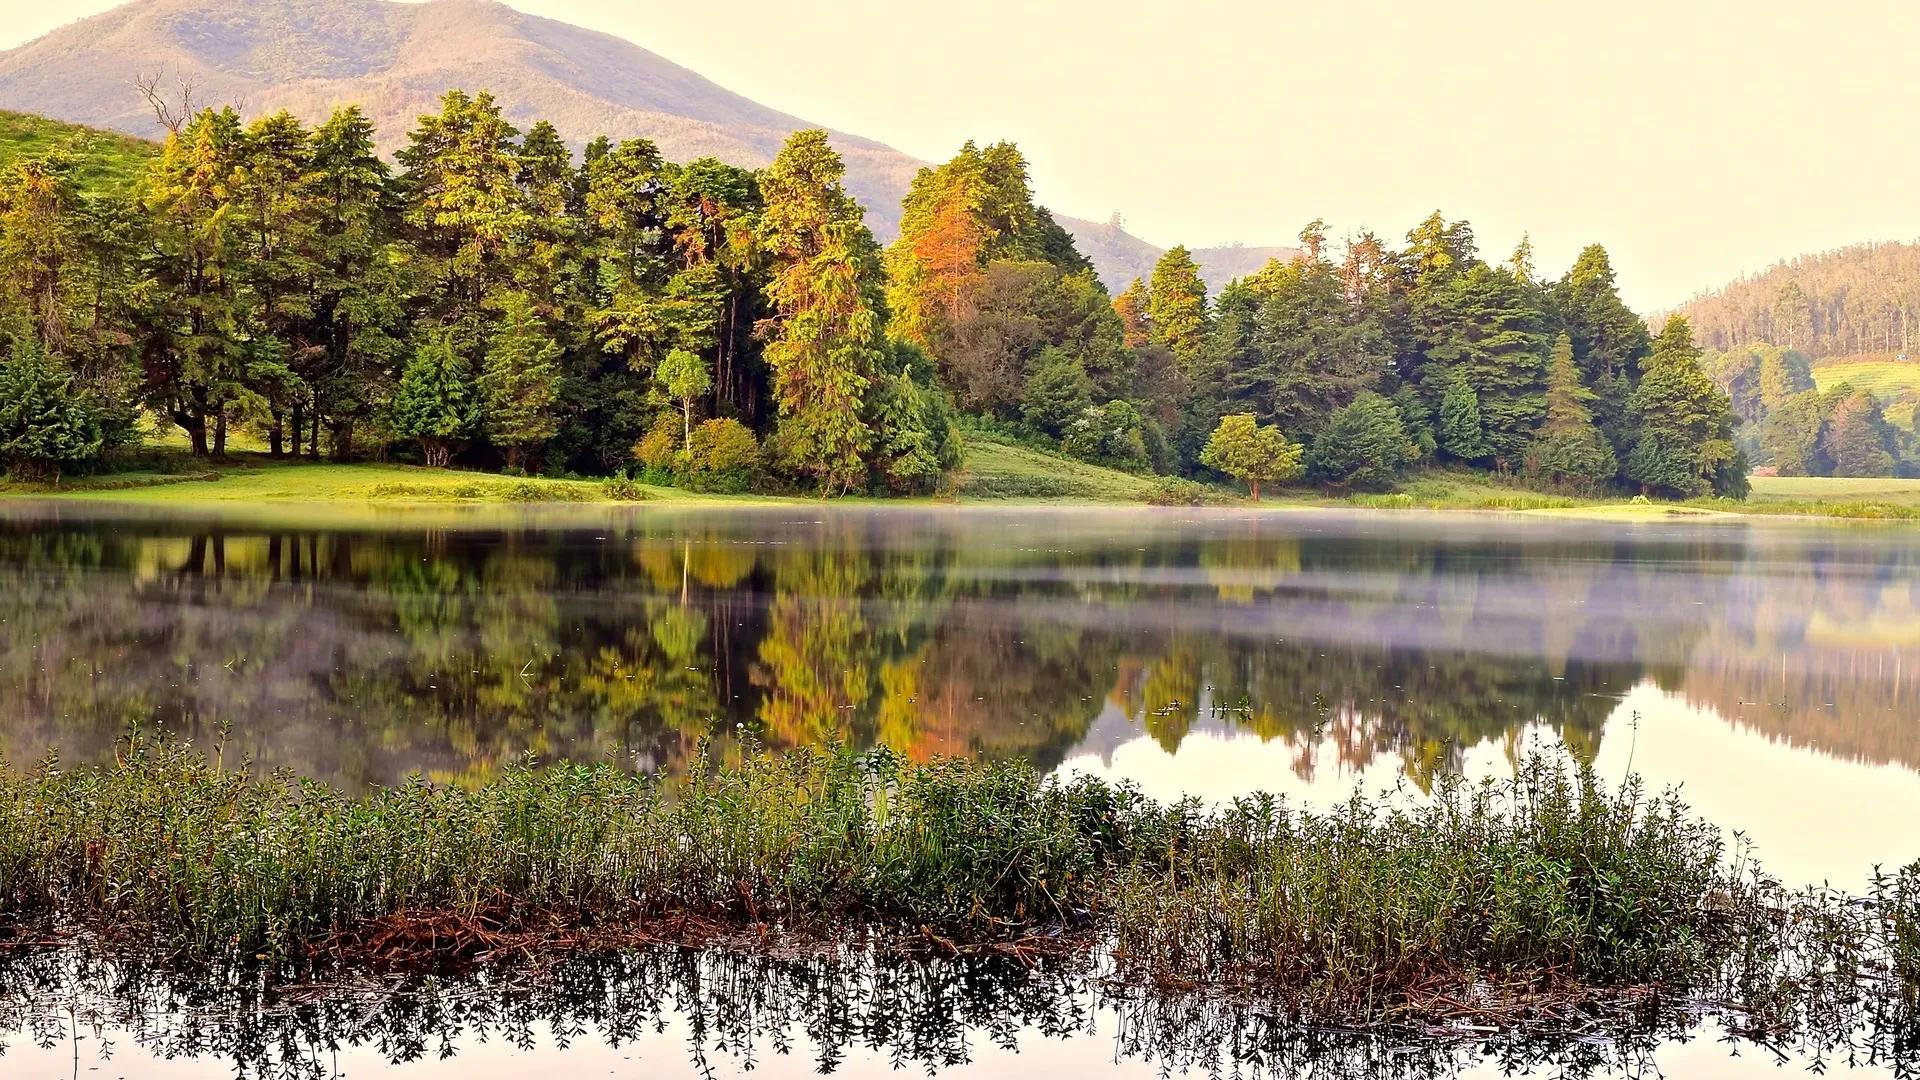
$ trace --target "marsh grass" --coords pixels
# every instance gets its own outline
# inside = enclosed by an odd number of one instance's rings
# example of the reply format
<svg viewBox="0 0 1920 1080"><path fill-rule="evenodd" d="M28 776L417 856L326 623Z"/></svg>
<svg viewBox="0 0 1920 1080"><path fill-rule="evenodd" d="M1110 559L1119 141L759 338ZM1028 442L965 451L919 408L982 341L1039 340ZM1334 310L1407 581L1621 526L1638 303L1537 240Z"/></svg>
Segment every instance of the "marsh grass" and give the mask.
<svg viewBox="0 0 1920 1080"><path fill-rule="evenodd" d="M603 766L521 766L476 789L412 782L352 799L316 782L223 766L190 746L134 742L111 765L0 770L0 934L17 942L82 939L101 949L142 949L169 962L287 974L330 963L439 961L701 940L833 942L847 933L949 958L984 949L1024 960L1051 952L1103 950L1122 985L1278 996L1304 1012L1373 1022L1412 1015L1474 1016L1494 1022L1579 1009L1608 998L1711 992L1757 1018L1807 1014L1806 987L1912 995L1920 969L1920 908L1913 869L1884 879L1868 896L1786 895L1671 795L1649 796L1636 781L1611 790L1583 770L1534 759L1506 783L1447 781L1430 800L1356 797L1322 813L1260 795L1215 810L1190 801L1166 805L1094 779L1047 779L1025 765L970 761L910 764L889 755L822 750L751 756L664 782Z"/></svg>

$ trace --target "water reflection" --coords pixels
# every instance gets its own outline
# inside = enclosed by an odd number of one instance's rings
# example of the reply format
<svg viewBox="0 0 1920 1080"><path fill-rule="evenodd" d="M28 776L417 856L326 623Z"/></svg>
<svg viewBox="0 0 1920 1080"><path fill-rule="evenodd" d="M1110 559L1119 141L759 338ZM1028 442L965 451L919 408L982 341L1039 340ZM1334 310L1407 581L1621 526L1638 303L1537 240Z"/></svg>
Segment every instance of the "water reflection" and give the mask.
<svg viewBox="0 0 1920 1080"><path fill-rule="evenodd" d="M16 957L0 967L0 1034L0 1069L9 1075L232 1076L302 1080L382 1074L404 1064L409 1075L512 1076L587 1071L677 1076L838 1074L875 1077L907 1070L941 1076L1087 1074L1358 1078L1381 1080L1528 1074L1564 1077L1651 1075L1676 1061L1710 1064L1714 1075L1777 1074L1779 1064L1883 1076L1912 1077L1920 1036L1911 1008L1845 1005L1809 1018L1804 1030L1769 1033L1761 1043L1732 1039L1688 1001L1650 1003L1631 1016L1594 1020L1582 1030L1488 1036L1468 1026L1364 1034L1302 1022L1269 1003L1112 991L1083 962L1054 960L1030 968L1008 958L884 960L859 949L788 958L668 949L617 956L578 956L542 974L490 971L435 977L360 978L266 991L98 964L68 952Z"/></svg>
<svg viewBox="0 0 1920 1080"><path fill-rule="evenodd" d="M564 520L480 515L419 528L154 516L68 507L11 509L0 522L0 744L10 758L98 756L131 723L216 738L267 767L287 766L350 787L393 782L414 769L440 779L477 782L520 754L619 758L643 769L677 769L703 740L753 734L775 747L829 741L887 745L916 758L959 753L1028 758L1050 768L1147 738L1175 758L1195 732L1255 741L1303 785L1345 791L1355 775L1387 768L1421 786L1490 752L1508 759L1529 733L1544 734L1589 761L1621 733L1630 695L1660 723L1666 711L1702 708L1751 736L1846 761L1920 770L1920 547L1908 531L1784 525L1616 525L1493 518L1153 512L778 509L713 513L573 509Z"/></svg>

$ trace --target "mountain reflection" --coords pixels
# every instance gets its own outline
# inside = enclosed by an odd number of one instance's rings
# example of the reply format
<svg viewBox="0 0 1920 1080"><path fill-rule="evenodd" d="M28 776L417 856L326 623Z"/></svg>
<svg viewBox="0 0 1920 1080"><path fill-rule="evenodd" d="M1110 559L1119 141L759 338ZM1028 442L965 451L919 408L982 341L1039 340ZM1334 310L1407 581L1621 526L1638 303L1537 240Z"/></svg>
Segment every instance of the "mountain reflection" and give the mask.
<svg viewBox="0 0 1920 1080"><path fill-rule="evenodd" d="M773 747L833 741L890 747L915 758L965 754L1029 758L1044 767L1145 735L1173 753L1195 729L1245 734L1295 747L1295 771L1343 773L1391 757L1423 784L1475 746L1509 744L1526 728L1549 727L1576 755L1591 756L1622 697L1646 681L1770 738L1848 759L1920 768L1920 546L1891 530L1735 525L1633 526L1414 516L784 509L716 514L613 510L559 522L486 516L436 529L333 529L62 509L14 511L0 523L0 745L10 759L99 756L130 725L163 728L353 788L409 774L473 783L522 755L620 759L637 768L675 770L709 739L726 752L748 734Z"/></svg>

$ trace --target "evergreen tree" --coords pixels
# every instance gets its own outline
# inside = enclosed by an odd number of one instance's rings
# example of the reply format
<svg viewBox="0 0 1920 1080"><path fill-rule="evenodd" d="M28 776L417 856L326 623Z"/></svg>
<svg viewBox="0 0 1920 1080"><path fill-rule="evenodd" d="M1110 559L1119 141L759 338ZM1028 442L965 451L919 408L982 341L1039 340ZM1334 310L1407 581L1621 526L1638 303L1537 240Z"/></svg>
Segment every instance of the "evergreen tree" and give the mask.
<svg viewBox="0 0 1920 1080"><path fill-rule="evenodd" d="M0 458L14 474L58 482L63 468L91 460L103 447L98 417L85 399L71 392L72 375L49 358L43 345L32 337L15 340L8 357L0 361Z"/></svg>
<svg viewBox="0 0 1920 1080"><path fill-rule="evenodd" d="M1170 350L1183 371L1190 372L1199 362L1205 348L1209 317L1207 291L1196 264L1185 246L1176 246L1161 257L1153 271L1147 309L1151 341Z"/></svg>
<svg viewBox="0 0 1920 1080"><path fill-rule="evenodd" d="M419 270L430 315L459 332L461 349L478 342L480 308L486 297L509 280L508 254L517 238L525 235L531 218L517 181L520 165L514 127L507 122L492 94L450 90L443 96L441 113L422 116L408 143L396 156L405 170L400 183L405 202L404 216L421 262Z"/></svg>
<svg viewBox="0 0 1920 1080"><path fill-rule="evenodd" d="M1278 428L1258 425L1254 415L1243 413L1223 417L1200 456L1201 464L1248 483L1252 500L1260 500L1260 487L1263 482L1282 482L1301 475L1303 447L1287 439Z"/></svg>
<svg viewBox="0 0 1920 1080"><path fill-rule="evenodd" d="M237 114L230 110L201 112L168 139L147 180L145 200L152 231L152 251L148 267L154 294L147 309L152 315L145 352L149 403L187 433L194 454L224 454L229 420L250 393L247 382L252 334L249 306L243 292L247 251L232 201L235 175L243 149L243 134Z"/></svg>
<svg viewBox="0 0 1920 1080"><path fill-rule="evenodd" d="M1618 467L1613 448L1593 422L1591 403L1596 396L1582 384L1569 335L1561 334L1556 341L1549 370L1546 419L1526 458L1529 474L1558 486L1590 490L1612 482Z"/></svg>
<svg viewBox="0 0 1920 1080"><path fill-rule="evenodd" d="M401 354L406 286L397 259L394 206L389 194L389 169L376 153L374 126L357 107L346 107L335 112L314 134L312 143L313 195L317 209L313 278L315 334L322 348L318 356L307 354L301 371L312 392L313 424L328 423L335 457L352 454L356 427L372 420L392 387ZM297 437L309 421L296 410L291 423Z"/></svg>
<svg viewBox="0 0 1920 1080"><path fill-rule="evenodd" d="M1782 476L1832 476L1832 463L1823 456L1822 437L1826 421L1826 405L1818 391L1807 390L1787 397L1769 411L1761 422L1760 447L1765 460Z"/></svg>
<svg viewBox="0 0 1920 1080"><path fill-rule="evenodd" d="M509 469L524 470L529 460L559 429L554 410L558 395L560 349L538 317L531 298L520 292L504 293L494 301L502 316L489 344L477 384L486 435L504 453Z"/></svg>
<svg viewBox="0 0 1920 1080"><path fill-rule="evenodd" d="M1023 419L1034 428L1056 437L1092 404L1094 387L1080 361L1064 349L1051 345L1041 351L1026 382L1021 405Z"/></svg>
<svg viewBox="0 0 1920 1080"><path fill-rule="evenodd" d="M1387 399L1373 392L1363 392L1350 404L1335 411L1314 438L1306 459L1309 478L1330 488L1346 490L1390 490L1407 465L1416 459L1417 453L1402 422L1400 411Z"/></svg>
<svg viewBox="0 0 1920 1080"><path fill-rule="evenodd" d="M862 414L864 396L882 356L881 281L878 253L860 209L843 187L844 164L820 129L793 134L760 179L765 204L758 239L773 266L767 293L774 309L765 356L774 373L774 396L779 412L778 453L788 468L817 479L823 495L851 490L866 475L865 458L875 439Z"/></svg>
<svg viewBox="0 0 1920 1080"><path fill-rule="evenodd" d="M1688 321L1682 316L1671 317L1656 342L1644 375L1628 404L1635 439L1626 463L1626 476L1647 491L1687 498L1711 493L1743 498L1746 491L1746 463L1732 443L1733 417L1729 398L1702 370Z"/></svg>
<svg viewBox="0 0 1920 1080"><path fill-rule="evenodd" d="M1478 394L1465 378L1455 377L1448 382L1439 406L1438 448L1451 457L1470 464L1492 455L1482 419Z"/></svg>
<svg viewBox="0 0 1920 1080"><path fill-rule="evenodd" d="M450 463L454 449L472 434L481 416L473 391L470 367L454 348L451 331L444 331L435 339L423 341L404 370L394 394L391 408L393 429L398 436L419 441L427 465L444 468Z"/></svg>
<svg viewBox="0 0 1920 1080"><path fill-rule="evenodd" d="M1593 244L1582 250L1568 274L1552 287L1552 303L1570 339L1583 383L1595 392L1595 422L1619 451L1627 447L1631 439L1627 416L1628 398L1652 347L1646 323L1623 303L1618 294L1615 274L1604 246Z"/></svg>
<svg viewBox="0 0 1920 1080"><path fill-rule="evenodd" d="M1834 400L1819 441L1820 454L1831 466L1831 475L1847 477L1884 477L1893 475L1900 456L1900 440L1894 428L1885 419L1878 401L1870 392L1840 386L1832 396Z"/></svg>

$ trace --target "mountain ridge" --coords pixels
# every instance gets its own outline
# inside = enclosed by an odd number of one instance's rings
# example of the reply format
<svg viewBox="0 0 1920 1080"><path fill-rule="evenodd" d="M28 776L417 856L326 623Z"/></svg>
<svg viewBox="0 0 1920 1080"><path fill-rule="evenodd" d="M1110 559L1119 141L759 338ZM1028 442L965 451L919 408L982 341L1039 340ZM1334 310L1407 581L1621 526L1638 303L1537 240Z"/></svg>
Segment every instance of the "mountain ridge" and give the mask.
<svg viewBox="0 0 1920 1080"><path fill-rule="evenodd" d="M517 126L546 118L576 147L596 135L652 138L669 158L685 161L708 155L749 167L765 165L792 131L819 125L757 102L623 38L519 11L497 0L435 0L406 4L385 0L135 0L118 8L77 21L0 55L0 107L150 137L157 131L153 115L133 83L137 77L159 75L177 90L190 85L195 104L234 104L250 115L286 109L312 122L344 103L360 104L379 128L382 150L391 153L450 86L492 91ZM848 188L867 207L869 223L884 241L897 233L901 199L924 162L875 140L829 128L833 143L848 163ZM1112 288L1149 273L1162 250L1113 225L1058 215ZM1193 252L1212 289L1294 249L1222 247Z"/></svg>

